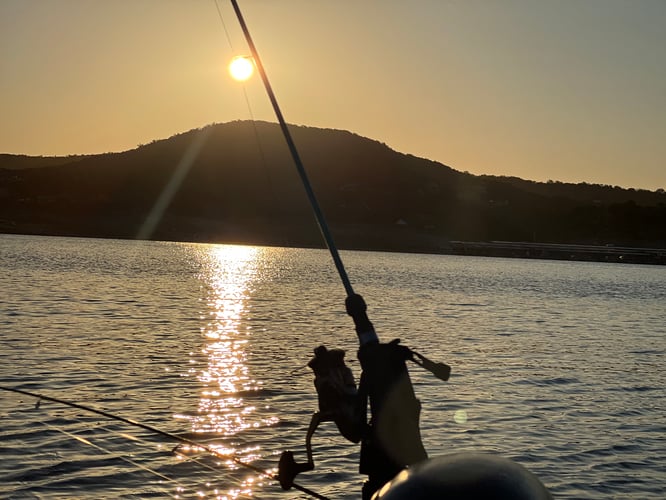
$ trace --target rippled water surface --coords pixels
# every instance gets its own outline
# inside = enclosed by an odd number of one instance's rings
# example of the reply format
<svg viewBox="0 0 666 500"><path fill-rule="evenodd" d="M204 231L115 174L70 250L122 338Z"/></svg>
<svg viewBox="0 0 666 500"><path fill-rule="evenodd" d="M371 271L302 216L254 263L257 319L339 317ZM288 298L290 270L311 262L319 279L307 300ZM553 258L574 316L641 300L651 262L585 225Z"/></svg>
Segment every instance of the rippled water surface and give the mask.
<svg viewBox="0 0 666 500"><path fill-rule="evenodd" d="M261 469L274 469L281 450L292 449L304 461L304 435L316 402L311 372L304 366L319 343L346 349L353 372L359 376L355 335L344 309L344 292L326 251L318 250L0 235L0 385L34 391L98 408L213 446L223 458L180 446L164 437L67 406L0 391L0 498L306 498L302 493L282 491L273 481L224 457L234 456ZM365 296L371 317L382 340L395 338L436 360L445 361L454 367L450 382L442 383L416 366L410 368L417 394L423 403L422 434L430 456L464 450L488 451L510 457L534 471L559 498L663 498L666 487L665 351L666 347L666 267L358 252L341 253L357 291ZM299 483L335 500L359 498L363 476L357 475L358 447L337 436L334 424L322 424L314 439L316 470L298 477Z"/></svg>

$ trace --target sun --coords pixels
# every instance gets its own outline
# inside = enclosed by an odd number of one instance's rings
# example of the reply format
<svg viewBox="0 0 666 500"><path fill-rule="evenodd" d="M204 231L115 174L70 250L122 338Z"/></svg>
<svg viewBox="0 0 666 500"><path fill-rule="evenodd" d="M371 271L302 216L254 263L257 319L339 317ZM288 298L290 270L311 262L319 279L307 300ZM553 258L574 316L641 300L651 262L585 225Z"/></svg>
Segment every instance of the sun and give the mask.
<svg viewBox="0 0 666 500"><path fill-rule="evenodd" d="M254 64L251 57L245 56L238 56L234 57L229 65L229 71L232 77L236 80L241 81L245 81L249 79L252 75L254 71Z"/></svg>

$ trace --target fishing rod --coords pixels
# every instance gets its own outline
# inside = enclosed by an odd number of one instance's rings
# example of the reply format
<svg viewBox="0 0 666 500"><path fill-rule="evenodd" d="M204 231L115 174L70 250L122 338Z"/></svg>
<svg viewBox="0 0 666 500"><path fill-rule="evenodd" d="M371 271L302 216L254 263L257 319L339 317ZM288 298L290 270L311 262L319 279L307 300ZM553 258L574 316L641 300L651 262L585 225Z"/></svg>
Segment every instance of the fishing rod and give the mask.
<svg viewBox="0 0 666 500"><path fill-rule="evenodd" d="M369 476L363 487L362 498L367 499L405 467L428 458L421 440L419 426L420 404L415 395L405 362L410 360L429 370L444 381L449 377L450 367L442 363L434 363L396 341L381 344L367 313L367 306L362 296L355 294L326 221L274 93L262 62L240 9L237 0L230 0L263 83L321 231L347 293L345 304L346 311L353 319L360 346L358 355L363 371L358 391L352 373L343 361L344 351L337 349L328 350L323 346L315 348L315 356L308 364L314 371L320 411L314 413L306 437L307 462L298 464L289 450L282 453L278 469L278 478L283 489L289 489L298 473L313 470L314 466L310 441L320 422L334 421L342 435L353 443L361 442L361 458L358 471ZM371 414L371 422L366 424L368 402Z"/></svg>
<svg viewBox="0 0 666 500"><path fill-rule="evenodd" d="M48 401L56 403L102 416L106 418L124 423L170 439L205 451L220 458L229 459L239 466L244 467L275 481L279 481L279 477L259 467L255 466L237 458L232 454L228 454L222 453L210 446L163 430L144 423L99 409L59 398L17 388L4 386L0 386L0 390L25 395L37 399L36 408L39 408L41 400ZM293 483L294 488L314 498L322 500L329 500L328 498L310 489Z"/></svg>
<svg viewBox="0 0 666 500"><path fill-rule="evenodd" d="M419 421L421 405L415 395L406 366L406 360L413 361L444 381L448 380L451 368L444 363L436 363L399 343L399 338L384 344L380 343L366 312L367 307L362 297L354 292L325 219L269 81L265 70L236 0L230 0L277 118L321 231L347 293L345 304L347 313L353 318L360 344L358 355L363 371L358 391L352 373L343 361L344 351L337 349L328 350L325 346L317 347L308 365L314 371L320 411L314 413L306 437L307 463L297 464L291 451L284 451L280 458L278 478L283 489L291 489L296 474L314 469L310 440L320 422L334 421L342 435L351 442L361 442L359 472L369 476L362 489L362 500L371 500L377 491L380 497L394 477L402 477L401 471L420 462L425 463L428 457L420 437ZM425 497L417 493L425 491L417 485L424 480L418 477L411 481L417 488L408 487L392 496L390 490L386 496L393 498ZM462 470L454 460L454 474L477 469L475 465L465 464ZM487 474L493 484L499 473L490 466L491 473ZM367 410L369 404L372 419L367 423Z"/></svg>

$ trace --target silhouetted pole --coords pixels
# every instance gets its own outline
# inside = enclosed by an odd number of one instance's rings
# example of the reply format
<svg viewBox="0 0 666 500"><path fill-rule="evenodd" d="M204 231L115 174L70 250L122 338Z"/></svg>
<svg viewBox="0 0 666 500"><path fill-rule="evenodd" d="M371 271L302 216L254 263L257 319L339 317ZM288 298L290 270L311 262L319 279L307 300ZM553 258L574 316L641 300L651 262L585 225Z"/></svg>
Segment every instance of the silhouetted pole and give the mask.
<svg viewBox="0 0 666 500"><path fill-rule="evenodd" d="M359 471L369 477L363 487L362 496L366 500L404 467L426 459L427 454L421 441L419 426L420 404L415 396L405 363L411 356L410 350L393 342L381 345L372 324L368 318L366 304L360 295L355 294L296 147L283 116L258 53L236 0L230 0L277 118L321 231L346 291L347 295L345 303L347 312L353 319L360 346L358 356L362 366L361 387L369 404L372 418L368 434L362 441Z"/></svg>

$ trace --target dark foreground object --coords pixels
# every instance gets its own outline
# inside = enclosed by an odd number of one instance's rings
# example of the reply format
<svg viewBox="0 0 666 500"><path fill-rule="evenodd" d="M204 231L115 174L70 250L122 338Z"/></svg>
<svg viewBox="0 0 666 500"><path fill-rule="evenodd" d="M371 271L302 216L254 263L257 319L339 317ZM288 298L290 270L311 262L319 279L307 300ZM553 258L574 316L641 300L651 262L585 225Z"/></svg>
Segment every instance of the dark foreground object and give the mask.
<svg viewBox="0 0 666 500"><path fill-rule="evenodd" d="M374 495L372 500L423 500L427 499L466 500L476 499L499 500L552 500L552 496L536 476L520 465L508 459L486 454L455 453L427 460L401 472Z"/></svg>

